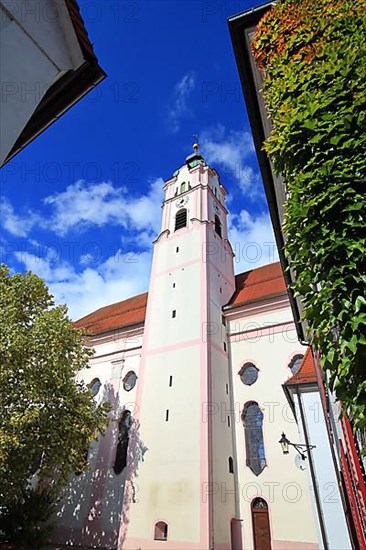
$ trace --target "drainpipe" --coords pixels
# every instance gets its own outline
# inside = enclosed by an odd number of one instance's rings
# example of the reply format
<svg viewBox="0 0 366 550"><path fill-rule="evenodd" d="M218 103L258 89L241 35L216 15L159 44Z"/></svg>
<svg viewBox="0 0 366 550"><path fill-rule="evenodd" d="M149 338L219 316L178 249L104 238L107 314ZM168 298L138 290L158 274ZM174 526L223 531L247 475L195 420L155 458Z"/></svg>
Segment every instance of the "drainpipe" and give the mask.
<svg viewBox="0 0 366 550"><path fill-rule="evenodd" d="M312 455L312 451L309 447L310 445L305 417L300 392L297 386L296 391L298 399L300 414L304 432L305 442L308 448L307 456L308 456L310 470L314 491L315 502L318 515L319 523L322 539L324 550L329 550L324 520L323 512L321 506L316 476L314 464Z"/></svg>
<svg viewBox="0 0 366 550"><path fill-rule="evenodd" d="M240 533L240 541L238 541L238 547L232 550L242 550L242 524L243 520L240 516L240 490L239 479L237 446L236 433L237 426L236 425L237 418L236 417L235 404L234 407L234 415L232 415L232 428L231 432L232 436L233 463L234 467L234 486L235 518L233 518L235 522L235 533L236 536L236 528ZM234 398L234 385L232 363L232 351L229 331L226 329L229 357L229 396L231 405L235 403ZM239 526L236 525L239 522Z"/></svg>

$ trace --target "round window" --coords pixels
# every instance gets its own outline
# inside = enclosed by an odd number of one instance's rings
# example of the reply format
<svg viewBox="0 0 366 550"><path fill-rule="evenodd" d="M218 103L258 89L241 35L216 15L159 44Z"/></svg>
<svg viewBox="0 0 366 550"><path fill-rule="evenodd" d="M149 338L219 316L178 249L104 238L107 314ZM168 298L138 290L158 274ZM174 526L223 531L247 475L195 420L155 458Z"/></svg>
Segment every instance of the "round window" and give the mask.
<svg viewBox="0 0 366 550"><path fill-rule="evenodd" d="M136 374L132 371L131 371L127 373L123 381L123 387L125 391L130 391L134 388L136 384L137 378Z"/></svg>
<svg viewBox="0 0 366 550"><path fill-rule="evenodd" d="M94 379L88 384L88 388L89 388L93 397L95 397L99 391L102 385L101 380L100 382L99 378L93 378Z"/></svg>
<svg viewBox="0 0 366 550"><path fill-rule="evenodd" d="M258 375L258 370L253 363L246 363L239 372L239 375L243 384L247 385L251 385L253 384L257 381Z"/></svg>

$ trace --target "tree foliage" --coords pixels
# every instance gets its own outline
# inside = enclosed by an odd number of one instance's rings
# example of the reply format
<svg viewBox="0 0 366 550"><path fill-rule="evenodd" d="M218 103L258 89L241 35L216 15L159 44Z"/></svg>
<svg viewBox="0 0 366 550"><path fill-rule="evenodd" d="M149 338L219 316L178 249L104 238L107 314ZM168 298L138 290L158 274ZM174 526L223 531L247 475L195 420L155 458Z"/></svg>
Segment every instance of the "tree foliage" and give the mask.
<svg viewBox="0 0 366 550"><path fill-rule="evenodd" d="M24 535L33 522L36 533L40 508L44 508L43 519L47 519L48 510L66 483L71 472L85 469L85 448L105 429L108 405L97 406L93 400L89 389L76 380L76 375L86 367L92 352L84 346L82 332L75 330L67 314L66 306L56 306L43 280L31 273L10 275L6 266L0 266L0 515L1 529L10 531L16 539L16 524L20 525ZM20 517L24 519L22 527ZM32 547L37 547L33 541Z"/></svg>
<svg viewBox="0 0 366 550"><path fill-rule="evenodd" d="M271 8L257 26L252 52L263 75L263 93L273 127L265 147L277 173L283 175L288 198L285 207L284 231L287 239L286 251L296 276L295 291L302 299L311 342L320 353L322 367L326 371L330 385L358 428L365 428L366 310L365 290L366 286L366 197L365 193L366 157L366 0L285 0Z"/></svg>

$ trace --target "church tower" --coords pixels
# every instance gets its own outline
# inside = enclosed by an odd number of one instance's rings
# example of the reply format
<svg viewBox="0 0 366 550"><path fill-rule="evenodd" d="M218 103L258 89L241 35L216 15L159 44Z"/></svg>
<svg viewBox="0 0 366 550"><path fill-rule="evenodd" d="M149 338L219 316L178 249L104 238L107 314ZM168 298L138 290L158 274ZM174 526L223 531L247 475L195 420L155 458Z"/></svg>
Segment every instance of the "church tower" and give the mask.
<svg viewBox="0 0 366 550"><path fill-rule="evenodd" d="M198 144L193 144L194 151L165 184L161 231L155 242L134 416L139 426L139 436L145 447L144 458L136 473L132 464L126 478L132 481L126 488L122 523L119 540L119 548L135 550L162 548L162 541L167 540L169 550L194 548L203 550L228 547L230 539L230 521L235 516L234 483L232 472L234 437L230 419L229 370L228 346L222 308L231 298L235 289L232 250L227 238L227 211L225 205L226 192L216 171L207 164L200 153Z"/></svg>

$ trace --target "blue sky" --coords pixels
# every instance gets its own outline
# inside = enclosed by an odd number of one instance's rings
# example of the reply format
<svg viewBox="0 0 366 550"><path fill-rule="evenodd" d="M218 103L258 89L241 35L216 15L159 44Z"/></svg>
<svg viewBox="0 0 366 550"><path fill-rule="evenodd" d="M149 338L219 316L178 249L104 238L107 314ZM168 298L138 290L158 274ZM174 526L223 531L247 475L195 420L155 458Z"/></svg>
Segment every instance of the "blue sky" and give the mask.
<svg viewBox="0 0 366 550"><path fill-rule="evenodd" d="M274 241L227 25L227 17L259 4L247 1L181 0L96 1L80 0L81 12L100 63L108 75L107 79L1 170L1 258L14 272L30 269L45 279L57 301L68 305L71 317L75 319L97 308L147 290L148 286L153 241L160 229L162 186L191 151L194 133L198 133L203 155L220 172L222 182L229 191L230 238L236 254L235 269L237 273L276 260Z"/></svg>

